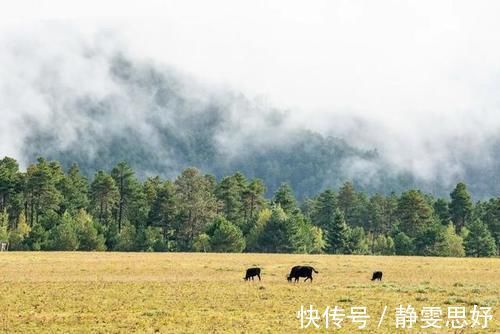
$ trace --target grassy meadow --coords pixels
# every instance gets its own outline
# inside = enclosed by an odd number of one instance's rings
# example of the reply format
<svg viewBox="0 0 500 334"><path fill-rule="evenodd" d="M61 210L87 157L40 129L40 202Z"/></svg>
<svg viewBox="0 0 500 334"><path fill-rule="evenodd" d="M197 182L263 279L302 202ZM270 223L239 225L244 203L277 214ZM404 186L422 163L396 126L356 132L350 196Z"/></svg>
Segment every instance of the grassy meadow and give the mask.
<svg viewBox="0 0 500 334"><path fill-rule="evenodd" d="M396 332L394 321L396 306L412 304L419 313L423 306L440 306L445 314L448 306L465 306L469 312L474 304L493 306L493 317L488 329L468 329L464 332L500 333L500 259L470 259L407 257L303 255L245 254L154 253L2 252L0 256L0 333L265 333L296 333L325 332L323 323L321 329L301 329L297 314L301 305L314 304L322 313L326 306L341 306L348 312L351 306L366 306L371 317L367 328L358 332L380 333ZM289 284L285 277L290 267L297 264L310 264L318 270L313 283ZM246 268L255 265L263 267L263 281L246 282L242 279ZM358 331L346 318L341 329L330 328L329 332L350 333ZM378 269L384 271L384 281L370 282L371 271ZM422 331L418 321L413 332L450 333L454 331L446 329ZM378 331L377 325L384 306L388 307L386 317Z"/></svg>

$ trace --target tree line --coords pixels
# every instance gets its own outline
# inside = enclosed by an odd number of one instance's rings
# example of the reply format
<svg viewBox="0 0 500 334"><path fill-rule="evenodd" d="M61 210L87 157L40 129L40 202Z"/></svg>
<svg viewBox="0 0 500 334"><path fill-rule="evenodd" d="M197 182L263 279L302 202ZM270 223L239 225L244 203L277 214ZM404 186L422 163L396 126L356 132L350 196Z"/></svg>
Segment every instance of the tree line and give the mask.
<svg viewBox="0 0 500 334"><path fill-rule="evenodd" d="M111 171L98 171L91 180L83 175L75 163L66 172L59 162L40 158L23 173L15 159L5 157L0 162L0 241L7 241L11 250L186 251L359 254L443 256L467 256L478 257L499 255L500 239L500 197L474 203L464 183L458 183L448 198L437 198L414 188L398 194L369 194L357 191L351 182L345 182L338 190L326 189L315 196L298 202L291 187L285 183L279 187L271 198L265 198L266 186L261 179L247 179L242 173L238 172L218 180L213 176L204 174L195 168L187 168L172 181L155 176L142 181L137 178L132 168L125 162L118 163Z"/></svg>

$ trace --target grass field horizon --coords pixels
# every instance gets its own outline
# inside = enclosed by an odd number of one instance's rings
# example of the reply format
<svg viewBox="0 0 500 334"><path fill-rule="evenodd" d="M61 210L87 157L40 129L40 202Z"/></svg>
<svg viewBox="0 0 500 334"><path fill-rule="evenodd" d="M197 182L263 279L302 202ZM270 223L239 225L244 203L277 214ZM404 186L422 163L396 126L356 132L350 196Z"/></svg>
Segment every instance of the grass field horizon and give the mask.
<svg viewBox="0 0 500 334"><path fill-rule="evenodd" d="M422 257L271 254L173 253L53 252L2 252L0 256L0 332L11 333L143 333L274 333L317 332L317 329L301 329L297 314L301 306L313 305L321 311L328 307L340 306L347 311L354 306L366 306L370 317L367 328L358 332L396 332L394 321L394 308L410 304L419 312L423 306L441 307L445 314L447 306L465 306L468 312L474 304L493 307L493 317L487 329L466 329L465 332L490 333L500 332L497 307L500 300L500 258L444 258ZM310 264L320 273L314 275L314 283L288 283L285 277L293 265ZM259 265L262 269L262 281L244 282L244 269ZM356 329L346 318L341 329L328 330L341 333L353 333ZM369 281L374 270L382 270L385 276L382 282ZM377 331L377 322L386 305L388 316ZM416 323L413 330L425 332ZM445 328L438 333L454 332Z"/></svg>

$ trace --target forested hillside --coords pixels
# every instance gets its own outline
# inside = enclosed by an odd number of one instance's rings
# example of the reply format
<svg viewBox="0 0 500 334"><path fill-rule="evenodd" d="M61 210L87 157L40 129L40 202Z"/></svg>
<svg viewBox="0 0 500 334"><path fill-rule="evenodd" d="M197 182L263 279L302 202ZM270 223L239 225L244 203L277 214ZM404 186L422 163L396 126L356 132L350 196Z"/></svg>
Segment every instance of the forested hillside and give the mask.
<svg viewBox="0 0 500 334"><path fill-rule="evenodd" d="M41 158L22 172L16 160L6 157L0 160L0 241L9 242L11 250L73 250L251 252L359 254L459 256L498 256L500 241L500 197L474 203L464 183L458 183L446 198L438 198L416 189L410 189L398 194L385 195L378 193L372 195L358 190L351 182L345 182L340 187L329 188L301 201L297 201L292 187L285 183L280 185L271 197L267 197L267 184L258 178L250 178L239 172L218 179L195 168L187 168L173 178L149 177L142 181L127 163L121 162L110 169L95 172L91 178L85 177L76 164L64 171L59 161L51 161Z"/></svg>
<svg viewBox="0 0 500 334"><path fill-rule="evenodd" d="M85 58L102 65L106 84L84 90L78 89L78 83L65 81L60 75L61 69L50 63L44 65L31 84L37 104L27 106L32 112L21 119L23 126L12 133L14 137L22 138L22 144L17 157L25 163L34 163L39 156L60 161L64 168L69 168L75 161L88 178L98 169L109 170L120 161L127 161L134 169L141 180L153 174L172 179L187 167L194 166L219 178L240 171L248 177L259 177L266 183L268 197L283 183L290 183L299 199L314 196L317 192L331 187L339 188L345 180L351 180L356 187L370 194L398 192L415 187L440 196L448 195L450 187L463 180L469 185L474 198L479 199L496 195L500 190L498 142L493 138L488 148L480 147L477 152L484 163L478 164L478 159L460 154L450 147L453 170L441 168L436 176L425 179L415 176L411 164L395 167L373 147L367 150L357 148L350 143L348 138L340 138L311 131L289 121L289 113L275 108L264 101L247 98L242 94L219 88L202 86L195 80L172 69L145 62L134 61L122 55L111 56L89 51ZM342 124L327 124L333 131ZM385 133L376 133L383 139Z"/></svg>

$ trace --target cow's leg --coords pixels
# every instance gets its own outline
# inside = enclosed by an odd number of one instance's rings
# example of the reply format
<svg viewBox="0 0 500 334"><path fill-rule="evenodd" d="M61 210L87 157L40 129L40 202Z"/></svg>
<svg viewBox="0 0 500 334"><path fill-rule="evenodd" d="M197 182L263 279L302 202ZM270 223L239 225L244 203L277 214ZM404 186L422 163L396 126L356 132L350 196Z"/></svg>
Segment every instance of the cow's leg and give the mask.
<svg viewBox="0 0 500 334"><path fill-rule="evenodd" d="M258 276L259 280L260 281L261 281L261 277L259 273L257 276Z"/></svg>
<svg viewBox="0 0 500 334"><path fill-rule="evenodd" d="M310 281L312 284L313 279L312 274L311 276L309 276Z"/></svg>

